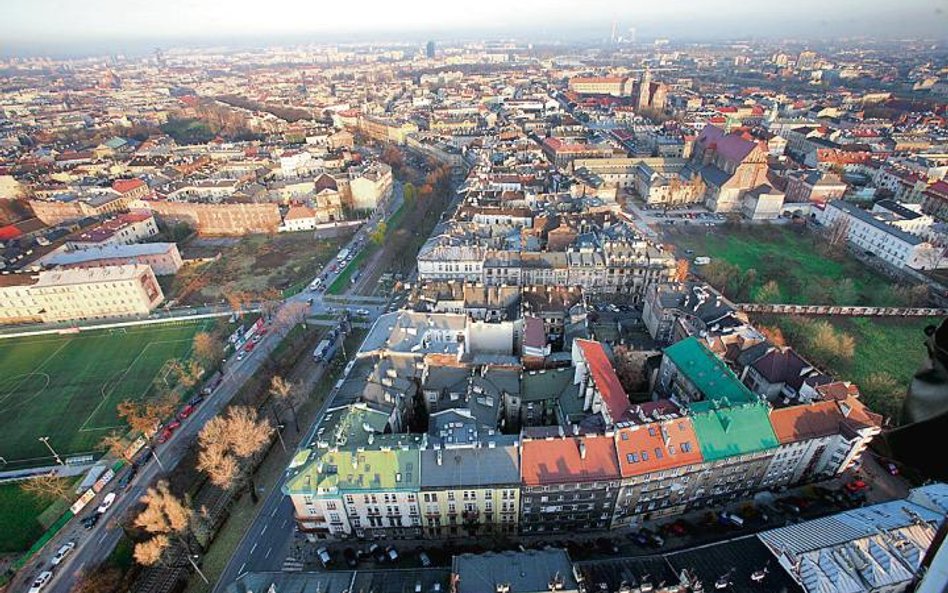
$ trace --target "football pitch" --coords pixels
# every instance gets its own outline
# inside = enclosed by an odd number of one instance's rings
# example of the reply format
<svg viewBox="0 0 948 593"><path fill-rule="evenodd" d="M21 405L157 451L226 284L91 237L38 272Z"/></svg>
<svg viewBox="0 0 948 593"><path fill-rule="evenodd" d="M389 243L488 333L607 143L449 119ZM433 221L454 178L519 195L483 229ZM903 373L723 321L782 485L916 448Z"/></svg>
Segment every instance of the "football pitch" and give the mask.
<svg viewBox="0 0 948 593"><path fill-rule="evenodd" d="M191 351L193 336L208 322L198 321L91 331L76 334L35 336L0 340L0 455L6 462L7 469L40 465L53 462L49 451L39 438L49 436L49 443L61 457L98 452L101 438L113 430L128 429L117 415L117 405L125 399L140 400L147 396L155 380L165 380L169 372L169 360L186 358Z"/></svg>

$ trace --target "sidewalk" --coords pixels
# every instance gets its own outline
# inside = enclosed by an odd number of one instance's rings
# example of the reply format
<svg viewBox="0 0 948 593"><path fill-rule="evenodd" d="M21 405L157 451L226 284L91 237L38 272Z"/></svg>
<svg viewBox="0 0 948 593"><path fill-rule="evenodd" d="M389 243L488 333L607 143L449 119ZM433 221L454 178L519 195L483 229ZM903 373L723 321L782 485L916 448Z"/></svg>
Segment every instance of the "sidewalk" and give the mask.
<svg viewBox="0 0 948 593"><path fill-rule="evenodd" d="M463 553L478 553L526 548L561 547L567 548L573 560L593 560L620 557L648 556L707 544L824 516L852 507L830 504L814 493L814 486L837 490L860 475L865 476L866 463L860 472L850 472L826 481L799 486L779 493L772 493L773 499L795 497L804 499L809 504L798 514L761 509L760 496L755 499L741 500L722 506L714 506L652 520L632 527L620 527L613 530L577 533L561 532L548 532L542 535L505 535L459 536L447 539L409 539L387 540L361 539L309 542L300 534L295 534L294 542L288 551L287 564L295 565L301 563L304 570L325 570L315 554L319 548L327 547L332 558L330 569L347 569L341 553L346 547L362 552L374 543L384 546L393 545L401 556L396 566L402 568L420 566L415 550L424 549L436 566L449 566L453 555ZM899 479L899 489L872 479L867 495L867 504L897 498L905 487ZM644 528L664 538L664 545L657 547L640 545L631 538ZM741 514L745 521L743 527L722 524L716 517L723 511ZM679 536L663 533L662 526L682 520L690 529L687 535ZM379 565L367 559L359 562L359 569L395 567L390 564Z"/></svg>

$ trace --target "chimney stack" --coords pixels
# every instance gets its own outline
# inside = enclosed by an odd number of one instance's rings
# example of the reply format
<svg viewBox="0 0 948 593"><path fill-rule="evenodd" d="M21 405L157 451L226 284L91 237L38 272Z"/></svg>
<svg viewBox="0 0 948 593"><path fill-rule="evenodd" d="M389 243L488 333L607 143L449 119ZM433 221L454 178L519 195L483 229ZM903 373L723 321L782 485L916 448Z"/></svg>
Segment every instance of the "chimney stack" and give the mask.
<svg viewBox="0 0 948 593"><path fill-rule="evenodd" d="M584 440L581 439L578 446L581 459L585 460L586 458L586 446Z"/></svg>

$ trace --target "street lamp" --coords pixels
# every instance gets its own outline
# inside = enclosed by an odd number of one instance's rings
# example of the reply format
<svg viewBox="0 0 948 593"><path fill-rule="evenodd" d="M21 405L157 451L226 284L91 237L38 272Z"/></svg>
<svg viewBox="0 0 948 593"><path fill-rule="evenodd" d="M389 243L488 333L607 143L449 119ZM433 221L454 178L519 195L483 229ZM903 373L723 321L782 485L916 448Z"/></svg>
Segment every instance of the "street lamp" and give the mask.
<svg viewBox="0 0 948 593"><path fill-rule="evenodd" d="M51 446L49 443L49 436L42 436L44 437L39 437L39 441L43 442L52 454L59 465L65 465L61 458L57 453Z"/></svg>

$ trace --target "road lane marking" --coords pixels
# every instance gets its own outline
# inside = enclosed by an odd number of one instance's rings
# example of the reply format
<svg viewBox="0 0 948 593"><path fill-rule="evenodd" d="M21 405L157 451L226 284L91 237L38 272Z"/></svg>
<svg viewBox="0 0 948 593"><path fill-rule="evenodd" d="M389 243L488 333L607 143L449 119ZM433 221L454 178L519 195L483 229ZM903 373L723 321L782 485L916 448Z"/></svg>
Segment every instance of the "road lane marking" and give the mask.
<svg viewBox="0 0 948 593"><path fill-rule="evenodd" d="M240 567L238 571L238 577L242 575L244 571L245 565L246 567L246 562L244 562Z"/></svg>
<svg viewBox="0 0 948 593"><path fill-rule="evenodd" d="M275 507L271 513L271 517L275 516L275 515L279 509L278 505L277 507Z"/></svg>
<svg viewBox="0 0 948 593"><path fill-rule="evenodd" d="M262 529L261 532L261 536L266 532L268 525L269 524L265 524Z"/></svg>
<svg viewBox="0 0 948 593"><path fill-rule="evenodd" d="M268 558L272 551L272 546L270 549L269 547L265 555L265 558Z"/></svg>
<svg viewBox="0 0 948 593"><path fill-rule="evenodd" d="M256 544L255 542L251 549L249 553L249 555L252 555L254 552L257 546L257 542Z"/></svg>

